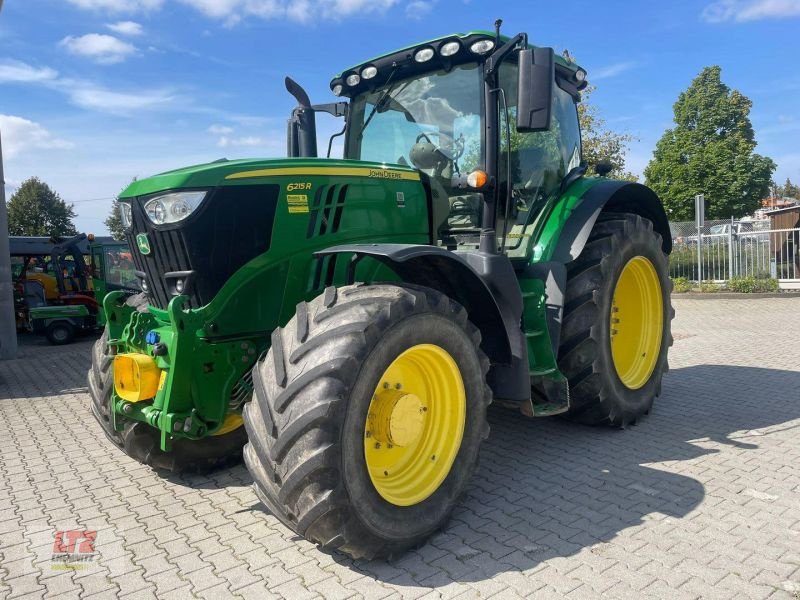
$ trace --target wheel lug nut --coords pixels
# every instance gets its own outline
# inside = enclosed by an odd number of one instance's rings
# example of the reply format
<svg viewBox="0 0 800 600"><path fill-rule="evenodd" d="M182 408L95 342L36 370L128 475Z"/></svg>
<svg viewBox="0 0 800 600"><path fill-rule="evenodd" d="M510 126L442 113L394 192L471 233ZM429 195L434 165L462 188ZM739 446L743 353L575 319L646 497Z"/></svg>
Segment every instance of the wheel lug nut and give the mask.
<svg viewBox="0 0 800 600"><path fill-rule="evenodd" d="M368 431L365 434L366 439L371 437L371 433L372 432Z"/></svg>
<svg viewBox="0 0 800 600"><path fill-rule="evenodd" d="M395 384L395 388L399 390L400 388L401 390L402 386L400 383L396 383L398 384Z"/></svg>
<svg viewBox="0 0 800 600"><path fill-rule="evenodd" d="M381 444L378 442L376 442L374 446L376 450L381 448Z"/></svg>
<svg viewBox="0 0 800 600"><path fill-rule="evenodd" d="M390 385L388 382L384 382L383 384L383 388L386 389L387 389L391 386Z"/></svg>

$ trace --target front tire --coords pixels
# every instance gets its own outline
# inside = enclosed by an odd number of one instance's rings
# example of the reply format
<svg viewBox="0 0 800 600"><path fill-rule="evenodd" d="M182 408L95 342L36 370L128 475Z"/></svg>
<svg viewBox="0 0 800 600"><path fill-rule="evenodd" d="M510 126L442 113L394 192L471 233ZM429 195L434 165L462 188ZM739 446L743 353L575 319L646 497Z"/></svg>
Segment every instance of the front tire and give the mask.
<svg viewBox="0 0 800 600"><path fill-rule="evenodd" d="M489 360L479 351L480 333L467 319L465 310L445 296L428 288L384 284L329 288L311 303L299 303L296 316L285 327L274 330L270 352L254 371L254 399L245 406L244 419L250 440L243 453L260 500L289 528L326 549L336 549L357 559L396 555L424 541L445 522L465 488L477 463L479 447L488 434L486 411L491 395L485 380Z"/></svg>
<svg viewBox="0 0 800 600"><path fill-rule="evenodd" d="M142 422L128 422L120 433L113 426L111 409L113 386L113 350L108 344L108 326L92 348L92 364L87 376L93 414L108 439L132 458L155 469L175 473L204 473L239 463L242 458L242 449L247 439L245 429L241 426L229 432L197 440L181 439L174 440L171 452L164 452L159 448L160 431ZM125 303L140 312L147 311L147 297L142 293L128 297Z"/></svg>
<svg viewBox="0 0 800 600"><path fill-rule="evenodd" d="M558 365L570 382L570 409L565 418L584 424L626 426L649 412L655 399L661 392L662 377L668 371L667 354L672 343L671 322L674 315L670 300L672 284L669 278L667 257L662 248L661 236L655 232L650 221L634 214L602 214L596 223L581 255L567 266L568 276Z"/></svg>

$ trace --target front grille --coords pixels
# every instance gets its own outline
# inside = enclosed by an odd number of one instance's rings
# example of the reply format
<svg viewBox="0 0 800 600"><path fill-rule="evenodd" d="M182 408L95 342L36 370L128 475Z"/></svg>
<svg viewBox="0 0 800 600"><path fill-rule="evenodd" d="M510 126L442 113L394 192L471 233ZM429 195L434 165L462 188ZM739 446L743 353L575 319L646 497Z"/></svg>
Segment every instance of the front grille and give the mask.
<svg viewBox="0 0 800 600"><path fill-rule="evenodd" d="M183 237L179 230L164 231L158 232L150 225L149 221L145 224L140 222L148 219L142 215L134 216L134 231L127 233L127 240L130 248L137 248L134 232L146 232L151 246L151 254L147 257L141 254L138 250L133 252L133 258L137 271L144 273L148 287L147 294L153 304L160 308L166 308L172 296L168 291L166 283L163 277L164 273L179 271L191 271L191 266ZM190 306L194 308L199 307L198 299L193 293L190 297Z"/></svg>
<svg viewBox="0 0 800 600"><path fill-rule="evenodd" d="M210 302L231 275L251 259L269 249L279 188L277 184L266 185L226 186L212 191L194 214L179 223L165 226L155 226L146 216L142 205L153 196L137 198L132 204L133 225L126 235L136 268L146 279L150 303L164 310L175 293L174 280L168 281L164 274L179 272L187 272L185 293L189 298L188 307L198 308ZM151 253L143 255L138 249L135 236L139 233L147 233Z"/></svg>

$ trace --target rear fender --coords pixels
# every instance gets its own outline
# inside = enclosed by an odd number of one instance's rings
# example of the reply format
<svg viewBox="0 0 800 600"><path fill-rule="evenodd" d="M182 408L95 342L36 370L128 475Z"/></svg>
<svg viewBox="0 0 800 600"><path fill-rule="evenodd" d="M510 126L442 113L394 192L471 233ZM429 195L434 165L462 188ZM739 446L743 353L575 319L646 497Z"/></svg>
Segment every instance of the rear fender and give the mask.
<svg viewBox="0 0 800 600"><path fill-rule="evenodd" d="M649 188L641 184L624 181L600 179L584 179L581 184L589 184L588 189L571 186L581 194L577 197L568 190L557 202L545 224L535 246L533 263L548 260L565 264L577 258L582 251L597 219L601 212L621 212L637 214L651 221L655 231L662 236L662 249L669 255L673 246L667 216L657 195Z"/></svg>

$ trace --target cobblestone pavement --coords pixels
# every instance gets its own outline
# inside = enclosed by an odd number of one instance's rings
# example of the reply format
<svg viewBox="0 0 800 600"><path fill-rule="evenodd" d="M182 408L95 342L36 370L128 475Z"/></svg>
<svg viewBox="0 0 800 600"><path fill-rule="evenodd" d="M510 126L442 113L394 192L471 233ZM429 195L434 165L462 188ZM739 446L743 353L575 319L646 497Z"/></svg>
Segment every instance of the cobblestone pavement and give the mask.
<svg viewBox="0 0 800 600"><path fill-rule="evenodd" d="M293 535L259 506L242 466L204 477L164 478L124 456L107 442L90 415L85 380L91 340L56 349L37 339L24 342L19 360L0 363L0 597L245 598L450 597L689 598L800 598L800 299L710 300L676 299L675 338L664 394L649 417L624 431L575 426L556 419L525 420L499 408L491 410L492 433L469 491L445 530L423 547L392 562L356 562L336 554L326 554ZM62 530L65 544L74 530L96 531L96 559L81 570L57 570L52 554L55 533Z"/></svg>

